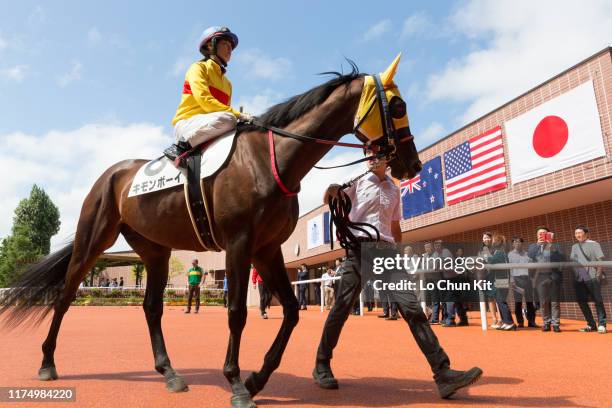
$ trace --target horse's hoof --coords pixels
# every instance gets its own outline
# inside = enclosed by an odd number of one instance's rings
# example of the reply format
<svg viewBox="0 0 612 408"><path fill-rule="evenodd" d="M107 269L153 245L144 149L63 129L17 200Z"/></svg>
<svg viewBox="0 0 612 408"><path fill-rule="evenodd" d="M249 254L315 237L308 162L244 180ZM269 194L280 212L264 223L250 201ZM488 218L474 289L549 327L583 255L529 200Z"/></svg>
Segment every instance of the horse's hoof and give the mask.
<svg viewBox="0 0 612 408"><path fill-rule="evenodd" d="M49 381L58 379L58 375L55 366L51 366L53 367L47 367L39 369L38 376L39 380L44 381Z"/></svg>
<svg viewBox="0 0 612 408"><path fill-rule="evenodd" d="M247 378L244 383L245 386L249 392L251 397L253 397L259 393L263 388L263 385L260 385L257 380L257 373L253 372L247 377Z"/></svg>
<svg viewBox="0 0 612 408"><path fill-rule="evenodd" d="M231 400L231 404L232 408L256 408L257 406L248 393L243 393L245 394L236 394L232 395Z"/></svg>
<svg viewBox="0 0 612 408"><path fill-rule="evenodd" d="M170 392L185 392L189 390L188 386L182 377L177 375L168 379L166 383L167 389Z"/></svg>

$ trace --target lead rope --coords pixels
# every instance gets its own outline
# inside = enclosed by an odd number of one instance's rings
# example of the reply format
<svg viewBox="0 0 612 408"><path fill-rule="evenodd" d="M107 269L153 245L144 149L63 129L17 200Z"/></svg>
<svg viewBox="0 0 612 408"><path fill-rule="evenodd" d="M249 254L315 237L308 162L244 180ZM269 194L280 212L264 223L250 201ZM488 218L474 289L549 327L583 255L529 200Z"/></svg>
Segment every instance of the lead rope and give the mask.
<svg viewBox="0 0 612 408"><path fill-rule="evenodd" d="M349 250L355 251L360 249L360 239L354 234L352 230L361 231L366 235L368 240L375 240L372 234L368 229L374 230L376 237L376 241L380 241L380 233L374 225L367 223L354 222L349 219L349 216L352 206L350 198L343 190L353 184L358 180L368 174L369 170L359 176L342 185L339 190L337 198L329 197L330 219L330 246L333 251L334 246L333 225L336 225L336 236L341 247L345 249L347 256Z"/></svg>

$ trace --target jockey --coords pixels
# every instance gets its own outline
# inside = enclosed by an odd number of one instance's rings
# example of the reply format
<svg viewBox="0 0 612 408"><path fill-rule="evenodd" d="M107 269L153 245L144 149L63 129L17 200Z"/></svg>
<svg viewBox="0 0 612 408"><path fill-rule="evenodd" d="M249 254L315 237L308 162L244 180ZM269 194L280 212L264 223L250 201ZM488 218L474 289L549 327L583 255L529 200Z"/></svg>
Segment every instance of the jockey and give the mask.
<svg viewBox="0 0 612 408"><path fill-rule="evenodd" d="M233 51L238 46L238 37L226 27L213 26L203 32L199 46L199 51L205 57L190 66L186 74L180 104L172 121L176 143L165 150L164 154L172 160L183 153L204 142L228 132L235 128L238 120L247 122L252 120L252 116L235 110L230 106L232 90L232 85L225 75L226 68Z"/></svg>

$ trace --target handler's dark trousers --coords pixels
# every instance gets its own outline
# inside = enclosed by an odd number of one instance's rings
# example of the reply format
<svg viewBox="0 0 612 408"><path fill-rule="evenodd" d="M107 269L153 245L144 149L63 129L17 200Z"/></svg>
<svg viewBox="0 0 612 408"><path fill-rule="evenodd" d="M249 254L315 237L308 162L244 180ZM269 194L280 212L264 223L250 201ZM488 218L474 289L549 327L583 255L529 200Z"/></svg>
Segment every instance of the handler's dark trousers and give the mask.
<svg viewBox="0 0 612 408"><path fill-rule="evenodd" d="M195 296L195 310L198 311L200 307L200 286L198 285L190 285L189 288L188 302L187 309L189 312L191 309L192 300Z"/></svg>
<svg viewBox="0 0 612 408"><path fill-rule="evenodd" d="M338 342L341 331L354 303L358 297L361 290L360 252L349 251L347 259L342 265L342 273L339 282L337 299L327 318L317 353L317 362L328 362L332 358L333 350ZM390 291L391 301L397 302L399 312L408 325L418 345L428 361L435 375L439 373L450 366L449 358L441 347L419 303L415 291ZM407 274L403 271L391 273L387 278L380 279L397 282L408 278ZM392 250L393 255L398 253Z"/></svg>

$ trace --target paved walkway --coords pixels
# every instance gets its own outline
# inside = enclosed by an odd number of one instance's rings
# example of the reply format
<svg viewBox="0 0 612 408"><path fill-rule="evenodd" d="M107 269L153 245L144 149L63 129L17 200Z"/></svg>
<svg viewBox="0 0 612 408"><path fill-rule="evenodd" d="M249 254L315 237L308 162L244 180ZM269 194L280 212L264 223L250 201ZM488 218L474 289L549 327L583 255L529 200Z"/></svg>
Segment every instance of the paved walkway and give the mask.
<svg viewBox="0 0 612 408"><path fill-rule="evenodd" d="M441 406L520 407L612 407L612 380L609 371L612 360L612 335L586 334L576 332L583 322L563 321L563 333L543 333L538 330L524 330L515 332L481 331L479 320L475 318L470 327L434 328L456 369L479 365L485 373L480 382L448 401L439 399L428 367L403 321L382 321L372 313L363 318L350 316L333 359L333 369L342 386L338 391L321 390L313 384L310 375L325 315L314 309L302 313L279 369L256 400L259 406L304 407L326 406L339 407ZM204 308L199 315L185 315L179 307L167 307L163 320L168 349L174 366L185 378L191 388L188 393L170 394L166 392L163 378L154 371L150 343L142 309L137 307L72 307L65 318L59 338L56 359L60 380L44 384L35 379L41 358L40 345L47 331L48 322L37 328L12 333L0 328L0 386L31 386L76 387L77 403L51 404L55 407L225 407L229 406L230 392L222 373L228 334L225 309L218 307ZM257 309L249 309L249 317L243 337L240 361L244 379L251 370L258 369L280 325L281 309L273 306L268 321L260 320ZM32 404L0 404L4 406L32 407Z"/></svg>

